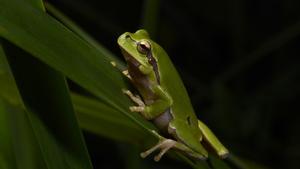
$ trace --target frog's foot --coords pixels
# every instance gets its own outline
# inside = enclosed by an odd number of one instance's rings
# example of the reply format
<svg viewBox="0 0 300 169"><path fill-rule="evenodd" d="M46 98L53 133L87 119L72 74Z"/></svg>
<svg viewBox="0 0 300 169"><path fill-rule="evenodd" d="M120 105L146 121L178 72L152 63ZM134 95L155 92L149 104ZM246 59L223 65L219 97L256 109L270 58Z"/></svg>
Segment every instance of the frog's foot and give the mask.
<svg viewBox="0 0 300 169"><path fill-rule="evenodd" d="M130 111L139 112L140 112L144 110L145 106L144 102L143 101L139 95L133 95L131 91L124 89L123 88L122 92L127 95L130 99L138 105L139 106L133 106L129 108L133 110Z"/></svg>
<svg viewBox="0 0 300 169"><path fill-rule="evenodd" d="M161 141L160 140L158 144L146 151L141 153L142 154L140 154L142 158L145 158L146 157L153 152L158 149L160 149L160 150L159 154L154 157L154 159L157 163L161 158L167 151L173 147L174 147L177 142L171 139L165 139Z"/></svg>

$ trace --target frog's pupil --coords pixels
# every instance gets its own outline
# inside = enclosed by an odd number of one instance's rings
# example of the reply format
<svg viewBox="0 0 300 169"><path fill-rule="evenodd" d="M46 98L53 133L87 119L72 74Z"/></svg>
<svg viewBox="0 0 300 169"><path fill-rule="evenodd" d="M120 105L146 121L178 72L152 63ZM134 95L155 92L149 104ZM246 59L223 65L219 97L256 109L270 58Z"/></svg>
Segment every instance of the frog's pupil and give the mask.
<svg viewBox="0 0 300 169"><path fill-rule="evenodd" d="M144 50L148 50L147 46L143 44L141 44L142 49Z"/></svg>
<svg viewBox="0 0 300 169"><path fill-rule="evenodd" d="M145 45L143 42L139 42L138 45L138 50L139 50L143 53L147 53L149 50L149 48L146 43Z"/></svg>

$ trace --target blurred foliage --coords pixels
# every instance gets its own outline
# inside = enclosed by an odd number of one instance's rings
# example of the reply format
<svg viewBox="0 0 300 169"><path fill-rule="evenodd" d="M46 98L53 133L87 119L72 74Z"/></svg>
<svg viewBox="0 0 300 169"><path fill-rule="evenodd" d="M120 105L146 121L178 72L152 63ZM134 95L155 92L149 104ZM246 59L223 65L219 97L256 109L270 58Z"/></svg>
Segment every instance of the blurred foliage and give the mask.
<svg viewBox="0 0 300 169"><path fill-rule="evenodd" d="M177 0L131 0L127 1L117 0L104 1L90 0L47 0L78 24L93 37L92 41L100 41L106 48L98 47L103 52L105 48L121 57L116 41L117 37L125 31L133 31L143 27L147 27L156 41L166 49L177 68L188 90L198 117L208 124L229 149L240 157L233 163L241 168L264 168L263 165L273 168L299 168L300 151L299 118L299 107L296 101L299 96L299 62L300 6L300 1L294 0L281 1L277 0L255 0L249 1L241 0L227 1L215 0L211 1ZM113 142L100 136L125 141L129 137L123 136L126 130L115 136L113 131L127 127L140 132L135 125L125 122L123 124L108 116L95 114L100 110L107 109L107 112L114 112L105 105L99 105L99 101L93 98L73 94L72 98L82 127L90 132L84 133L94 168L142 168L185 168L185 165L167 158L161 161L159 165L152 162L151 158L141 161L137 155L141 149L124 143ZM8 125L2 120L8 117L0 113L0 137L7 138L7 132L3 128ZM90 96L86 90L69 81L71 91ZM0 145L0 150L8 152L11 147L9 140L2 140L8 147ZM9 165L5 163L8 159L3 158L0 152L0 169ZM0 101L0 111L11 106L5 101ZM212 163L215 168L227 168L218 161ZM11 101L10 95L2 91L1 96ZM107 122L97 127L97 118ZM116 113L117 119L124 119L122 115ZM122 124L113 128L110 123ZM97 69L91 77L101 76L96 74ZM63 64L56 69L65 69ZM91 51L91 57L98 58ZM1 83L1 88L7 83ZM104 52L103 55L112 55ZM120 106L125 107L127 102ZM131 133L130 139L135 136ZM12 161L12 156L7 157Z"/></svg>
<svg viewBox="0 0 300 169"><path fill-rule="evenodd" d="M12 40L5 35L14 34L12 38L23 39L30 13L22 10L18 10L18 5L22 6L24 10L29 9L45 14L45 11L42 0L32 0L25 3L22 1L0 1L0 8L1 12L0 19L1 37L7 39L0 39L0 53L2 69L1 75L8 75L12 84L12 93L16 88L19 94L16 99L19 106L3 101L0 106L2 109L1 114L2 120L7 121L4 124L6 134L4 139L8 150L4 152L0 152L1 156L7 159L4 167L8 169L20 168L31 169L45 168L50 169L83 169L92 169L91 163L75 114L67 86L66 80L63 74L53 69L44 63L41 62L15 44L21 42ZM41 40L40 36L36 36L33 40ZM25 28L16 25L24 23ZM30 41L27 45L33 45ZM33 49L39 46L32 46ZM12 96L17 96L14 92ZM5 85L6 87L11 84Z"/></svg>

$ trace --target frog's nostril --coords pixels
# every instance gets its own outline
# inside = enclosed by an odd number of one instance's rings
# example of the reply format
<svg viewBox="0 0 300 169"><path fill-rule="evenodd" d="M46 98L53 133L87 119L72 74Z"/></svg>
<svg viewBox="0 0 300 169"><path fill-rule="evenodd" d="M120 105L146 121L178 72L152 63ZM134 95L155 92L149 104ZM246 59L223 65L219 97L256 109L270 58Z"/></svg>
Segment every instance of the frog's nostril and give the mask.
<svg viewBox="0 0 300 169"><path fill-rule="evenodd" d="M125 36L126 39L130 38L132 38L128 35Z"/></svg>

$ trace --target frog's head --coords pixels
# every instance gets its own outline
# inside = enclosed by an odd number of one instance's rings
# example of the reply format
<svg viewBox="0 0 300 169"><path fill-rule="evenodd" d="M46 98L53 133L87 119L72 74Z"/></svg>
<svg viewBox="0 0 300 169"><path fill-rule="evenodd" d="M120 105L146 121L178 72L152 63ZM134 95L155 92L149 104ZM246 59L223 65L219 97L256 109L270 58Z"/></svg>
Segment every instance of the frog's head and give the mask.
<svg viewBox="0 0 300 169"><path fill-rule="evenodd" d="M155 61L152 54L153 47L151 46L155 43L150 39L148 32L144 30L139 30L134 33L131 33L127 32L121 35L118 39L118 43L121 49L126 62L130 62L136 66L138 66L142 65L146 67L152 67L151 60L152 58L152 61Z"/></svg>

